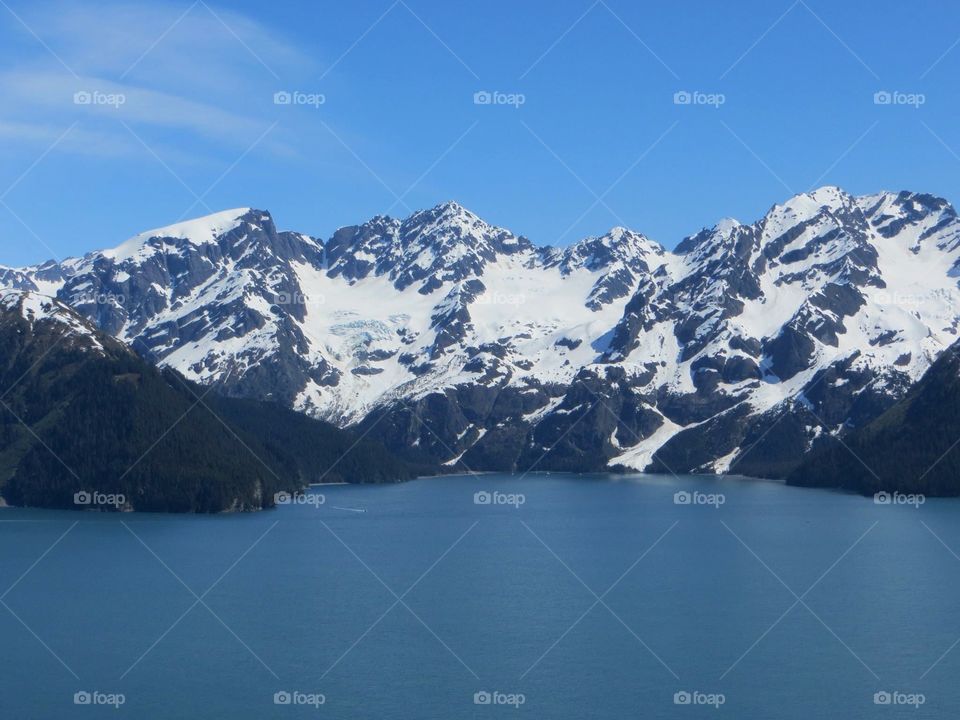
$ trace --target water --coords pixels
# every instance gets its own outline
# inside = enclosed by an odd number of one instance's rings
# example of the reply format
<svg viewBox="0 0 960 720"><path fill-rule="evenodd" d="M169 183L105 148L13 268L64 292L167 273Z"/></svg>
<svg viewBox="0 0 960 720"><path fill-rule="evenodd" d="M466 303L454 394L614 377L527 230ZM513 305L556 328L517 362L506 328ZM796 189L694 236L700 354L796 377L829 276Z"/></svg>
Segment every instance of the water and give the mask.
<svg viewBox="0 0 960 720"><path fill-rule="evenodd" d="M213 517L97 514L7 509L0 511L0 717L35 719L81 717L188 718L487 718L492 716L550 718L751 718L876 717L881 713L919 718L951 718L960 704L960 646L947 652L960 636L960 561L939 540L960 554L960 502L930 499L921 507L877 505L867 498L740 479L582 476L550 475L517 478L493 475L423 480L396 486L325 486L325 504L293 506L256 514ZM877 708L874 692L923 694L920 708ZM75 692L122 693L122 708L74 705ZM274 693L285 691L324 696L321 707L274 705ZM677 491L723 494L723 505L674 504ZM475 492L522 493L522 505L474 504ZM718 708L676 706L677 692L697 693L700 701L724 701ZM497 701L523 705L475 705L474 694L497 691Z"/></svg>

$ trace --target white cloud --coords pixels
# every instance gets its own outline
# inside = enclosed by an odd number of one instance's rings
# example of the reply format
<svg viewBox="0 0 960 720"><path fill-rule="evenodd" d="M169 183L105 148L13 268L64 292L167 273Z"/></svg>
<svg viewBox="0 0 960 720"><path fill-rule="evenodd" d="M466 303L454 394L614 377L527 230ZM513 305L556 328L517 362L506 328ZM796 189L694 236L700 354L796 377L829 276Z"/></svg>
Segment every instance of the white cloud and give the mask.
<svg viewBox="0 0 960 720"><path fill-rule="evenodd" d="M297 48L265 26L239 14L210 6L215 15L202 3L191 5L108 3L84 3L68 0L32 5L20 17L52 52L17 23L8 23L6 32L20 32L20 46L34 49L25 58L19 51L16 69L0 73L0 92L5 99L0 109L0 139L42 143L49 140L49 128L64 127L79 119L80 125L72 135L97 139L98 154L119 155L144 150L117 120L122 120L150 143L166 143L200 155L217 152L217 147L240 152L258 139L274 120L273 91L296 83L286 79L309 73L315 64ZM123 97L122 104L76 105L73 94L79 91L98 92ZM292 151L271 134L259 148L285 156ZM90 147L77 142L64 143L61 150L90 153Z"/></svg>
<svg viewBox="0 0 960 720"><path fill-rule="evenodd" d="M60 125L33 122L27 123L0 120L0 145L6 142L18 145L28 143L44 150L55 145L56 150L77 155L101 158L121 158L138 155L142 156L146 151L142 144L132 135L123 136L112 130L107 132L68 123ZM159 143L152 147L164 161L178 167L198 164L196 154L185 152L179 147Z"/></svg>
<svg viewBox="0 0 960 720"><path fill-rule="evenodd" d="M124 3L95 3L61 0L57 2L35 4L22 18L41 37L79 74L88 73L119 77L126 73L141 81L178 82L210 89L222 87L217 81L258 75L275 83L276 76L312 65L313 61L295 46L269 28L243 15L208 4Z"/></svg>
<svg viewBox="0 0 960 720"><path fill-rule="evenodd" d="M270 124L264 120L230 111L219 105L97 77L81 76L79 80L62 72L15 72L0 74L0 89L6 101L6 112L12 115L41 113L85 122L112 121L121 120L129 124L142 124L181 129L214 141L240 144L252 142ZM97 93L119 97L119 103L76 104L75 97L77 92ZM259 104L266 105L272 101L265 94Z"/></svg>

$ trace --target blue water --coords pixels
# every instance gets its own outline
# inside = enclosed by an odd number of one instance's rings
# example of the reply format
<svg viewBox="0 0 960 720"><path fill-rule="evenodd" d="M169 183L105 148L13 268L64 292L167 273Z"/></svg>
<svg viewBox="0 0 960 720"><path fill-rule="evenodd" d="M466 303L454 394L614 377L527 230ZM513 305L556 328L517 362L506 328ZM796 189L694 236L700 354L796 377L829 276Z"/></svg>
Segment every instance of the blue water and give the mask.
<svg viewBox="0 0 960 720"><path fill-rule="evenodd" d="M871 499L741 479L537 475L520 478L493 475L422 480L398 486L325 486L323 505L288 506L257 514L212 517L102 514L0 509L0 717L7 718L429 718L670 718L674 717L785 718L955 717L960 706L960 646L947 652L960 636L960 561L939 540L960 554L960 501L930 500L921 507L875 505ZM922 693L922 706L877 707L874 692ZM75 692L123 694L122 707L74 705ZM673 504L676 491L723 494L722 506ZM274 694L283 691L324 696L321 706L274 705ZM674 694L683 691L723 697L720 707L675 705ZM474 504L475 492L522 493L523 505ZM485 690L520 705L476 705L473 696Z"/></svg>

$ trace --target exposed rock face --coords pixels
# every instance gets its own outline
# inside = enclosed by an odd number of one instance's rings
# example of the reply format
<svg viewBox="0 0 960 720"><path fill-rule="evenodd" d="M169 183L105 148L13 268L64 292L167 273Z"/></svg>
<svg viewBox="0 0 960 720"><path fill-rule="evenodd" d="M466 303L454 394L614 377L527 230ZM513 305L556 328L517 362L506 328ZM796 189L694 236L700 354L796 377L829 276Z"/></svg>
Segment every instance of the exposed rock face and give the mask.
<svg viewBox="0 0 960 720"><path fill-rule="evenodd" d="M294 492L313 481L391 482L422 471L399 462L379 444L270 402L227 398L192 385L173 370L152 366L128 346L103 332L63 302L31 291L7 290L0 294L0 392L3 398L0 420L0 496L10 504L71 509L134 510L169 512L215 512L272 507L277 492ZM92 503L91 491L113 499Z"/></svg>
<svg viewBox="0 0 960 720"><path fill-rule="evenodd" d="M800 465L788 475L788 482L795 485L842 488L866 494L887 493L876 498L878 502L912 502L910 498L919 494L933 496L960 496L960 423L956 409L960 403L960 343L946 350L904 397L872 422L862 424L844 436L842 443L838 438L829 438L814 452L808 454Z"/></svg>
<svg viewBox="0 0 960 720"><path fill-rule="evenodd" d="M268 212L238 209L139 235L113 250L34 268L0 268L0 284L53 292L111 334L155 361L175 368L199 383L217 383L233 395L271 399L342 426L358 425L400 451L470 469L599 469L612 466L688 471L782 474L824 438L864 425L898 400L960 332L960 220L944 199L906 192L854 197L835 187L793 197L750 225L727 220L684 239L672 253L638 233L620 228L565 248L540 247L488 223L453 202L399 220L383 216L337 231L326 243L302 234L277 231Z"/></svg>

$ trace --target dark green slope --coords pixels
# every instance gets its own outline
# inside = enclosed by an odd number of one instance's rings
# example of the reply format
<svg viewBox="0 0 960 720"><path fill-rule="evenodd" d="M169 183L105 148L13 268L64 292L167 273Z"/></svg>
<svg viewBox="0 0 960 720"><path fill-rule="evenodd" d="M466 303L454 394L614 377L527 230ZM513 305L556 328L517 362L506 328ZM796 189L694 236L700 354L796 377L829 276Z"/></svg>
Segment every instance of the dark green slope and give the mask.
<svg viewBox="0 0 960 720"><path fill-rule="evenodd" d="M213 394L205 399L206 404L236 432L253 436L268 449L284 457L289 472L304 484L315 483L385 483L411 479L416 475L437 472L433 466L423 465L414 466L391 453L378 441L363 437L362 433L344 430L273 403L248 399L235 399Z"/></svg>
<svg viewBox="0 0 960 720"><path fill-rule="evenodd" d="M801 486L842 488L868 494L883 490L939 496L960 496L960 357L960 344L954 344L935 363L903 399L870 424L844 437L845 448L838 440L810 455L788 478L788 483Z"/></svg>
<svg viewBox="0 0 960 720"><path fill-rule="evenodd" d="M123 345L94 329L67 307L36 295L17 293L0 299L0 493L12 505L74 508L74 494L82 490L125 495L130 509L167 512L214 512L272 507L275 492L296 490L313 481L386 482L409 478L410 470L373 441L361 440L332 426L267 403L232 400L193 385L173 371L154 368Z"/></svg>

